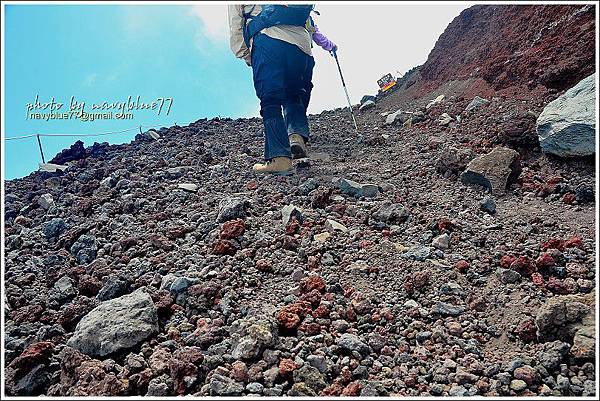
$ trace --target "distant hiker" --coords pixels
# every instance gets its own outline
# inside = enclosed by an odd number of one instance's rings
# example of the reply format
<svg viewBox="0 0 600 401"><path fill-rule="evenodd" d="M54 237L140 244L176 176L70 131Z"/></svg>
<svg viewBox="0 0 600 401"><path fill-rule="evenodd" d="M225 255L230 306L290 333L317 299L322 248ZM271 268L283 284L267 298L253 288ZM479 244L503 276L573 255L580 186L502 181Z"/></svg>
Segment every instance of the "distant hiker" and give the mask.
<svg viewBox="0 0 600 401"><path fill-rule="evenodd" d="M305 109L307 109L310 101L311 93L313 88L312 79L313 71L315 64L314 58L311 55L305 76L305 81L303 87L304 90L301 95L303 104ZM319 46L325 50L331 53L337 51L337 45L327 38L324 34L320 32L316 24L315 25L313 21L314 30L312 34L312 40Z"/></svg>
<svg viewBox="0 0 600 401"><path fill-rule="evenodd" d="M291 158L306 158L306 142L310 135L305 107L302 99L309 64L312 59L311 44L311 21L309 17L313 5L279 5L275 4L253 5L228 5L228 13L230 33L230 46L236 57L243 59L253 70L253 80L256 94L260 100L260 112L263 119L265 143L264 148L265 163L256 163L253 168L254 172L287 175L293 173Z"/></svg>

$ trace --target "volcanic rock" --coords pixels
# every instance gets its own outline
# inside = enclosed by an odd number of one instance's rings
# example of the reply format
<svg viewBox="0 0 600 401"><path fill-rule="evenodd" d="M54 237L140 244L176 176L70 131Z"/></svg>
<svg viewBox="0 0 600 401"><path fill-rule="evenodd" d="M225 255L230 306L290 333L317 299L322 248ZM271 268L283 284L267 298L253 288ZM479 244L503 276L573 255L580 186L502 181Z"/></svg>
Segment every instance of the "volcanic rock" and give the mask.
<svg viewBox="0 0 600 401"><path fill-rule="evenodd" d="M158 332L158 320L155 307L150 296L142 290L138 290L130 294L104 302L83 317L76 327L75 332L67 344L72 347L91 356L104 356L119 352L126 351L139 344L146 339Z"/></svg>
<svg viewBox="0 0 600 401"><path fill-rule="evenodd" d="M487 189L494 194L503 194L510 183L515 182L521 172L519 153L511 149L501 147L497 147L492 152L474 159L468 164L466 169L461 175L461 179L464 183L480 185Z"/></svg>
<svg viewBox="0 0 600 401"><path fill-rule="evenodd" d="M595 118L595 74L592 74L567 91L561 96L547 105L537 119L537 130L542 151L562 157L592 156L595 152L596 123Z"/></svg>

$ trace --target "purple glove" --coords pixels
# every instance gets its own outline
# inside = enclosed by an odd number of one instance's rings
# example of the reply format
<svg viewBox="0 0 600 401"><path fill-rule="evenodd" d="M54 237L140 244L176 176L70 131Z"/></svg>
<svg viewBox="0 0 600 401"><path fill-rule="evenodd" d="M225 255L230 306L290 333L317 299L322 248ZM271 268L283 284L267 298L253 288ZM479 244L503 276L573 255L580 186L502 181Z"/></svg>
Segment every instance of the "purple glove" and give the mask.
<svg viewBox="0 0 600 401"><path fill-rule="evenodd" d="M313 34L313 40L317 45L321 47L325 50L329 52L335 51L337 50L337 46L323 34L319 31L317 26L315 23L314 29L315 27L315 31Z"/></svg>

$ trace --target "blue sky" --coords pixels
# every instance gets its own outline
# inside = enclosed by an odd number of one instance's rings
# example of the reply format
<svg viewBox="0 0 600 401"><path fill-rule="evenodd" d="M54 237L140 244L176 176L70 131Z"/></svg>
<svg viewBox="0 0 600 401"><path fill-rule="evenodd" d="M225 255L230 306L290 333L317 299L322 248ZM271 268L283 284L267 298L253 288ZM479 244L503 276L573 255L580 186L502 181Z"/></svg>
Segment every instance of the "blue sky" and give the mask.
<svg viewBox="0 0 600 401"><path fill-rule="evenodd" d="M226 4L189 4L174 5L4 5L4 69L3 136L12 137L33 133L95 133L121 130L141 125L159 127L219 116L236 117L258 116L259 107L252 84L251 70L229 50ZM320 30L339 45L338 53L352 101L356 104L363 94L377 92L376 79L388 72L398 75L425 61L436 40L450 22L468 3L440 4L330 4L316 4L321 14L317 19ZM41 104L52 99L65 104L60 111L68 111L70 98L85 102L89 112L92 103L126 101L129 95L148 103L160 97L174 99L170 112L133 111L133 120L101 120L86 122L76 119L46 121L27 119L27 103L33 103L37 94ZM319 49L313 49L316 65L313 81L315 85L309 111L313 113L346 105L346 100L340 85L337 68L329 54ZM3 166L5 180L24 176L37 169L40 158L36 138L3 142ZM42 139L46 161L79 138L70 137L46 137ZM81 138L87 147L97 142L125 143L133 139L136 131L117 135ZM393 23L382 23L382 16L394 16Z"/></svg>
<svg viewBox="0 0 600 401"><path fill-rule="evenodd" d="M175 122L185 123L205 117L255 115L258 108L252 85L250 69L232 56L225 41L208 39L203 32L202 21L186 6L104 6L8 5L5 9L5 75L4 132L7 137L39 132L50 133L92 133L125 129L139 125L170 126ZM71 96L87 102L125 101L128 96L141 96L141 101L150 102L159 97L174 98L169 116L163 109L160 116L148 110L134 112L134 120L104 120L89 122L74 120L57 120L43 121L26 119L26 105L33 102L37 94L41 103L49 102L52 96L65 103L61 110L68 108ZM36 168L40 158L36 138L5 142L5 179L27 175ZM77 139L69 137L42 138L46 161ZM119 135L85 138L86 146L107 140L115 143L131 141L137 132Z"/></svg>

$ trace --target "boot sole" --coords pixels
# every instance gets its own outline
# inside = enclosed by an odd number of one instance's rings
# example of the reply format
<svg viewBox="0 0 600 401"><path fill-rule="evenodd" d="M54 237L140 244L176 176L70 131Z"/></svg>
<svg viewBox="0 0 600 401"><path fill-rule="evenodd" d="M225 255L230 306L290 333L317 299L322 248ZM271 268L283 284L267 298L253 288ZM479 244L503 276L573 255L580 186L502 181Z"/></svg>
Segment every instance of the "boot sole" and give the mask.
<svg viewBox="0 0 600 401"><path fill-rule="evenodd" d="M300 145L295 143L291 145L291 154L292 152L293 159L298 159L307 158L306 150Z"/></svg>

